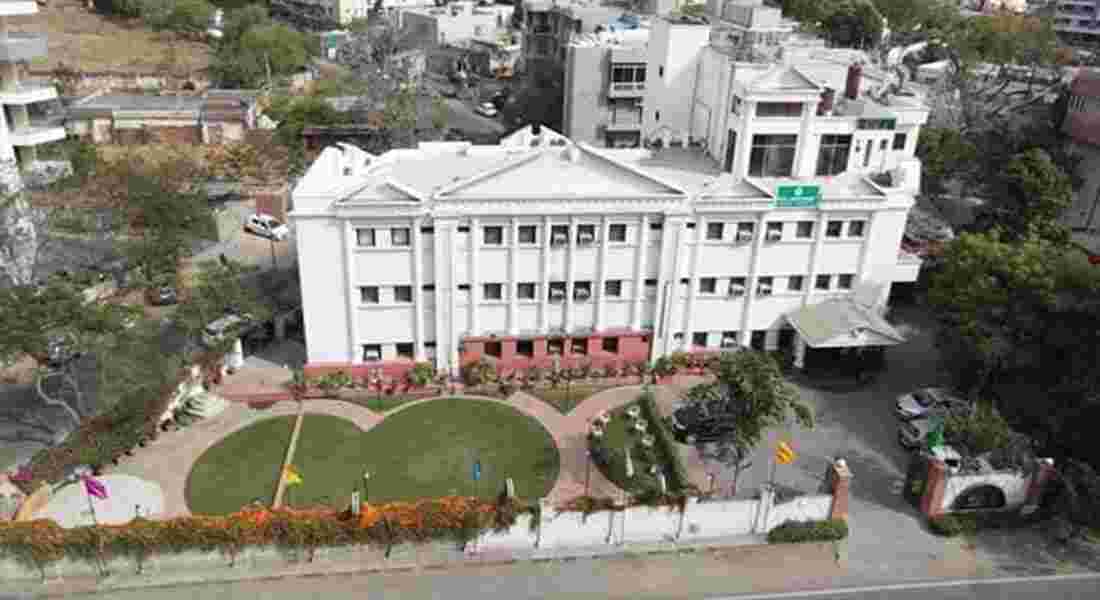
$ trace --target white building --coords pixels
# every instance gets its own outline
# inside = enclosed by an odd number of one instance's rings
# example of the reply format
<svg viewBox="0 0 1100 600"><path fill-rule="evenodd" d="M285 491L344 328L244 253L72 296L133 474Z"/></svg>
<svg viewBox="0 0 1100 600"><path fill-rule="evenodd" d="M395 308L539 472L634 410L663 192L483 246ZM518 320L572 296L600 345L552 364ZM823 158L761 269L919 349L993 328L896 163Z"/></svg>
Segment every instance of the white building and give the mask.
<svg viewBox="0 0 1100 600"><path fill-rule="evenodd" d="M479 6L475 1L461 0L450 3L444 7L420 8L403 9L400 14L400 25L405 35L420 45L453 44L477 40L495 43L500 39L500 34L509 30L512 13L515 7L504 5Z"/></svg>
<svg viewBox="0 0 1100 600"><path fill-rule="evenodd" d="M911 97L877 95L879 85L866 85L858 66L737 63L719 51L699 68L692 110L675 114L686 135L678 145L670 131L657 137L671 142L652 149L599 149L544 130L522 129L495 146L473 146L465 142L427 143L375 157L348 145L326 149L299 183L294 200L309 367L402 371L414 360L430 360L447 371L488 354L504 369L586 360L598 363L645 360L676 351L714 351L742 346L761 348L793 347L800 362L806 348L893 344L901 339L880 316L892 283L915 281L921 263L899 249L908 211L919 188L920 164L914 155L918 133L929 112Z"/></svg>
<svg viewBox="0 0 1100 600"><path fill-rule="evenodd" d="M1094 43L1100 38L1100 12L1096 0L1055 0L1053 4L1055 9L1054 18L1054 30L1071 42Z"/></svg>

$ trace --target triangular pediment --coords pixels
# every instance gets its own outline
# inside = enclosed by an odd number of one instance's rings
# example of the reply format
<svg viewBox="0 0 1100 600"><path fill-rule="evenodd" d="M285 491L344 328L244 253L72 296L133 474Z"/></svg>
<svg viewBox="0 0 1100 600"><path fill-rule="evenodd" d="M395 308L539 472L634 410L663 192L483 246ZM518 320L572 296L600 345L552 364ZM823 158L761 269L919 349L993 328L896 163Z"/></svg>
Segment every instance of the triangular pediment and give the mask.
<svg viewBox="0 0 1100 600"><path fill-rule="evenodd" d="M802 73L797 68L790 66L781 66L771 70L752 81L748 87L751 91L774 92L809 93L818 92L823 88L819 84Z"/></svg>
<svg viewBox="0 0 1100 600"><path fill-rule="evenodd" d="M638 168L605 155L586 145L566 145L541 148L521 158L457 182L437 192L436 197L440 199L484 198L611 197L678 196L686 193L680 188Z"/></svg>
<svg viewBox="0 0 1100 600"><path fill-rule="evenodd" d="M381 181L373 182L353 190L341 198L341 202L350 203L391 202L402 202L417 203L423 200L417 192L391 179L387 178Z"/></svg>

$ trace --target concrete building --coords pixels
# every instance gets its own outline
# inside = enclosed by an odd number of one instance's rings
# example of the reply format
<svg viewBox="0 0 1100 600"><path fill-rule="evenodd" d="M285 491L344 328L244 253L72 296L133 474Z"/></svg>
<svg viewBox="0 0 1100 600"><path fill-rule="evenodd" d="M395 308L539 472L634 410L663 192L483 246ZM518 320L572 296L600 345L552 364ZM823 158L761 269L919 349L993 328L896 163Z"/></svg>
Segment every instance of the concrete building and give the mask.
<svg viewBox="0 0 1100 600"><path fill-rule="evenodd" d="M1054 0L1054 28L1062 37L1071 42L1090 44L1100 41L1100 3L1096 0Z"/></svg>
<svg viewBox="0 0 1100 600"><path fill-rule="evenodd" d="M209 90L200 96L165 96L110 94L94 94L78 101L69 107L66 127L72 135L89 138L95 143L138 143L161 142L189 144L233 142L244 140L247 131L255 128L259 112L257 104L258 92L245 90Z"/></svg>
<svg viewBox="0 0 1100 600"><path fill-rule="evenodd" d="M400 18L401 27L407 36L419 46L429 46L439 44L452 44L474 40L478 40L495 43L510 26L514 6L498 5L479 6L475 1L463 0L440 7L403 9Z"/></svg>
<svg viewBox="0 0 1100 600"><path fill-rule="evenodd" d="M1100 71L1088 68L1081 68L1070 87L1070 97L1066 117L1063 123L1063 132L1070 137L1073 150L1083 159L1078 171L1086 178L1084 184L1075 192L1073 203L1064 216L1064 223L1075 231L1094 232L1100 231Z"/></svg>
<svg viewBox="0 0 1100 600"><path fill-rule="evenodd" d="M23 76L30 61L46 58L47 52L47 39L44 34L9 32L9 18L37 14L37 4L33 1L12 1L0 2L0 100L4 110L0 114L0 186L10 192L21 189L23 184L19 172L33 171L38 163L36 149L40 145L63 140L66 136L57 90L53 85L24 81Z"/></svg>
<svg viewBox="0 0 1100 600"><path fill-rule="evenodd" d="M644 149L599 149L545 129L523 128L494 146L435 142L374 156L348 145L326 148L294 190L294 211L302 284L309 369L340 368L362 375L378 369L396 375L422 359L452 372L468 362L490 356L502 370L590 361L594 365L649 360L675 351L712 352L743 347L792 349L800 366L809 349L897 344L902 339L880 315L893 283L916 281L921 260L900 250L907 214L919 189L920 163L914 156L916 139L929 111L905 95L890 98L865 85L859 65L828 68L819 65L807 72L786 64L721 65L716 59L703 65L697 99L707 117L688 116L691 143Z"/></svg>
<svg viewBox="0 0 1100 600"><path fill-rule="evenodd" d="M374 0L278 0L271 4L273 10L280 12L285 10L294 12L297 17L313 22L325 21L341 25L345 25L356 19L367 18L374 5Z"/></svg>

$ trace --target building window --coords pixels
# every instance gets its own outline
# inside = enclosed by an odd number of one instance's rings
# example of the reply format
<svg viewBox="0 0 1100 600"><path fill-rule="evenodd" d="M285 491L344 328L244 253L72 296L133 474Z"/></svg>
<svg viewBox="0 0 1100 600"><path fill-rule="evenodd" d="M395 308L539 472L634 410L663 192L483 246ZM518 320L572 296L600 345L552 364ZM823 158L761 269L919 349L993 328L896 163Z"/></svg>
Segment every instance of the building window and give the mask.
<svg viewBox="0 0 1100 600"><path fill-rule="evenodd" d="M659 231L663 230L663 223L661 222L651 222L649 225L650 230L653 231Z"/></svg>
<svg viewBox="0 0 1100 600"><path fill-rule="evenodd" d="M435 291L435 285L433 284L426 284L422 286L422 292L427 293L434 293Z"/></svg>
<svg viewBox="0 0 1100 600"><path fill-rule="evenodd" d="M362 228L356 229L357 245L361 247L375 247L376 243L375 230L370 228Z"/></svg>
<svg viewBox="0 0 1100 600"><path fill-rule="evenodd" d="M776 242L782 240L783 230L783 222L768 222L766 225L765 239L770 242Z"/></svg>
<svg viewBox="0 0 1100 600"><path fill-rule="evenodd" d="M585 281L580 281L578 282L574 282L573 297L574 300L580 302L585 302L591 298L591 282Z"/></svg>
<svg viewBox="0 0 1100 600"><path fill-rule="evenodd" d="M419 228L422 235L434 235L434 227L427 226Z"/></svg>
<svg viewBox="0 0 1100 600"><path fill-rule="evenodd" d="M571 350L573 354L582 355L587 355L587 338L575 338L571 340Z"/></svg>
<svg viewBox="0 0 1100 600"><path fill-rule="evenodd" d="M529 358L534 358L534 344L533 340L518 340L516 343L516 354L522 356Z"/></svg>
<svg viewBox="0 0 1100 600"><path fill-rule="evenodd" d="M708 336L707 332L694 332L692 335L692 345L696 347L701 347L705 348L707 345L707 340Z"/></svg>
<svg viewBox="0 0 1100 600"><path fill-rule="evenodd" d="M817 275L815 281L815 289L820 290L828 290L830 286L831 275Z"/></svg>
<svg viewBox="0 0 1100 600"><path fill-rule="evenodd" d="M852 287L854 275L850 274L842 274L838 276L837 285L838 289L846 290L850 290Z"/></svg>
<svg viewBox="0 0 1100 600"><path fill-rule="evenodd" d="M518 233L519 243L527 245L536 244L537 242L537 227L533 225L522 225L518 227Z"/></svg>
<svg viewBox="0 0 1100 600"><path fill-rule="evenodd" d="M801 239L811 239L813 235L814 225L814 221L798 221L796 228L796 238Z"/></svg>
<svg viewBox="0 0 1100 600"><path fill-rule="evenodd" d="M646 68L646 64L612 64L612 83L645 83Z"/></svg>
<svg viewBox="0 0 1100 600"><path fill-rule="evenodd" d="M655 113L655 121L659 122L660 120L660 110L656 110Z"/></svg>
<svg viewBox="0 0 1100 600"><path fill-rule="evenodd" d="M608 236L610 242L626 242L626 224L609 224Z"/></svg>
<svg viewBox="0 0 1100 600"><path fill-rule="evenodd" d="M743 222L738 224L737 230L736 241L741 242L747 242L753 239L755 224L751 222Z"/></svg>
<svg viewBox="0 0 1100 600"><path fill-rule="evenodd" d="M724 230L724 223L708 223L707 225L706 240L719 241L723 240Z"/></svg>
<svg viewBox="0 0 1100 600"><path fill-rule="evenodd" d="M644 283L645 288L644 290L646 297L655 297L657 293L657 283L658 283L656 279L647 279Z"/></svg>
<svg viewBox="0 0 1100 600"><path fill-rule="evenodd" d="M618 354L619 350L619 338L615 337L603 337L601 343L602 352L613 354Z"/></svg>
<svg viewBox="0 0 1100 600"><path fill-rule="evenodd" d="M732 114L740 115L742 106L742 100L739 96L734 96L731 105L731 110Z"/></svg>
<svg viewBox="0 0 1100 600"><path fill-rule="evenodd" d="M738 346L738 335L736 331L723 331L720 346L724 349L734 348Z"/></svg>
<svg viewBox="0 0 1100 600"><path fill-rule="evenodd" d="M502 355L502 343L499 341L489 341L484 344L484 353L488 356L499 359Z"/></svg>
<svg viewBox="0 0 1100 600"><path fill-rule="evenodd" d="M766 277L759 277L757 281L757 295L762 296L772 295L773 290L773 277L768 276Z"/></svg>
<svg viewBox="0 0 1100 600"><path fill-rule="evenodd" d="M578 225L577 230L577 245L590 245L595 243L595 225Z"/></svg>
<svg viewBox="0 0 1100 600"><path fill-rule="evenodd" d="M569 232L569 227L566 225L554 225L551 229L551 245L555 247L563 246L568 244Z"/></svg>
<svg viewBox="0 0 1100 600"><path fill-rule="evenodd" d="M788 277L788 291L800 291L803 289L804 281L804 276L798 275Z"/></svg>
<svg viewBox="0 0 1100 600"><path fill-rule="evenodd" d="M398 358L413 360L415 356L414 343L398 343L396 346L396 354Z"/></svg>
<svg viewBox="0 0 1100 600"><path fill-rule="evenodd" d="M712 277L705 277L700 279L700 293L705 294L712 294L716 293L717 285L717 279Z"/></svg>
<svg viewBox="0 0 1100 600"><path fill-rule="evenodd" d="M487 283L483 285L483 300L503 300L503 286L499 283Z"/></svg>
<svg viewBox="0 0 1100 600"><path fill-rule="evenodd" d="M412 287L406 285L404 286L394 286L394 294L395 302L402 303L412 303Z"/></svg>
<svg viewBox="0 0 1100 600"><path fill-rule="evenodd" d="M367 344L362 346L363 353L362 360L366 362L373 362L380 361L382 357L381 346L380 344Z"/></svg>
<svg viewBox="0 0 1100 600"><path fill-rule="evenodd" d="M758 102L756 106L756 117L801 117L803 110L802 103L796 102Z"/></svg>
<svg viewBox="0 0 1100 600"><path fill-rule="evenodd" d="M487 245L503 245L503 227L499 226L487 226L483 228L483 243Z"/></svg>
<svg viewBox="0 0 1100 600"><path fill-rule="evenodd" d="M461 225L457 227L457 232L460 233L467 233L467 235L470 231L470 227L465 225Z"/></svg>
<svg viewBox="0 0 1100 600"><path fill-rule="evenodd" d="M797 142L797 135L788 135L758 134L753 136L753 143L750 156L749 175L756 177L789 177L792 173Z"/></svg>
<svg viewBox="0 0 1100 600"><path fill-rule="evenodd" d="M664 66L662 65L660 66L659 67L659 72L658 74L660 78L663 78L664 76Z"/></svg>
<svg viewBox="0 0 1100 600"><path fill-rule="evenodd" d="M843 222L841 221L828 221L826 229L826 238L839 238L842 232Z"/></svg>
<svg viewBox="0 0 1100 600"><path fill-rule="evenodd" d="M907 134L903 133L895 133L893 138L892 149L896 151L904 150L906 145L907 139Z"/></svg>
<svg viewBox="0 0 1100 600"><path fill-rule="evenodd" d="M607 280L605 283L604 293L607 298L620 298L622 295L622 280Z"/></svg>
<svg viewBox="0 0 1100 600"><path fill-rule="evenodd" d="M410 228L391 228L391 242L393 246L405 247L410 245Z"/></svg>
<svg viewBox="0 0 1100 600"><path fill-rule="evenodd" d="M560 339L547 339L547 353L551 355L562 355L564 350L564 342Z"/></svg>
<svg viewBox="0 0 1100 600"><path fill-rule="evenodd" d="M380 302L379 289L377 286L366 286L364 287L360 287L360 296L362 304L377 304Z"/></svg>
<svg viewBox="0 0 1100 600"><path fill-rule="evenodd" d="M822 135L821 140L816 170L816 176L831 176L839 174L847 170L851 148L852 140L852 135Z"/></svg>
<svg viewBox="0 0 1100 600"><path fill-rule="evenodd" d="M566 289L566 282L551 282L548 293L549 302L558 303L565 301Z"/></svg>
<svg viewBox="0 0 1100 600"><path fill-rule="evenodd" d="M743 277L735 277L730 279L728 290L728 295L731 296L736 297L744 295L746 279Z"/></svg>
<svg viewBox="0 0 1100 600"><path fill-rule="evenodd" d="M536 284L528 282L526 283L517 283L517 298L520 300L534 300L536 296Z"/></svg>
<svg viewBox="0 0 1100 600"><path fill-rule="evenodd" d="M881 141L880 139L879 147L880 151L885 151L887 146L888 142L886 139L882 139Z"/></svg>
<svg viewBox="0 0 1100 600"><path fill-rule="evenodd" d="M861 238L864 236L865 222L860 220L849 221L848 230L848 237L855 238Z"/></svg>

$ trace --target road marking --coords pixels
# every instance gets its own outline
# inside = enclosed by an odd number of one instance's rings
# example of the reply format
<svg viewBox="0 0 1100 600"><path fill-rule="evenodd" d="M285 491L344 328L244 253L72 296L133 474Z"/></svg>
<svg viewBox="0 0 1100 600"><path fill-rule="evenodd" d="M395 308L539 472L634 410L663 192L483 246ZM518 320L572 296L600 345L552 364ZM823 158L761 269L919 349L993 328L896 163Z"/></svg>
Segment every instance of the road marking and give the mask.
<svg viewBox="0 0 1100 600"><path fill-rule="evenodd" d="M709 600L777 600L785 598L800 598L848 594L944 588L953 588L970 586L1019 583L1035 583L1080 580L1100 579L1100 573L1079 573L1075 574L1029 577L1017 577L959 580L936 582L919 582L857 587L841 587L829 589L789 592L739 595L715 597Z"/></svg>

